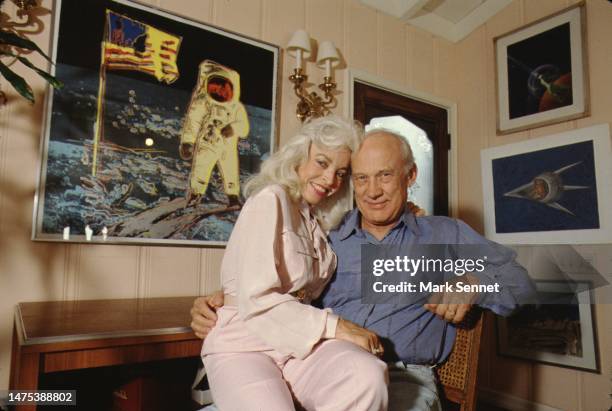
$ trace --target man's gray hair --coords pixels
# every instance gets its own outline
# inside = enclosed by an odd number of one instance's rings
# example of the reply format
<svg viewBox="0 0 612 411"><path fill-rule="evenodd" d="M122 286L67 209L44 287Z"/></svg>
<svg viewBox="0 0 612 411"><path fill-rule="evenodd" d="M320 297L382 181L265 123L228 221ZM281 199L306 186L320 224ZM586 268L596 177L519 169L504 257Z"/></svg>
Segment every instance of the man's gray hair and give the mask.
<svg viewBox="0 0 612 411"><path fill-rule="evenodd" d="M378 134L385 134L390 136L397 140L400 145L401 149L402 160L405 166L404 170L407 176L413 168L415 163L415 162L412 150L407 138L396 132L392 130L380 127L379 127L368 130L364 135L364 140L373 135Z"/></svg>

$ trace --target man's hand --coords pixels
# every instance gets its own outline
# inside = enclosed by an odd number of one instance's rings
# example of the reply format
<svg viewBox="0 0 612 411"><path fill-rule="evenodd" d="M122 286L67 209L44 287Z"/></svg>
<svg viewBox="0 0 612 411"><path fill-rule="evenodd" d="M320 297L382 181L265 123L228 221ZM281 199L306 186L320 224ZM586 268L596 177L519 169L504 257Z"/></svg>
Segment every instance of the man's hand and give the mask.
<svg viewBox="0 0 612 411"><path fill-rule="evenodd" d="M340 318L337 325L335 338L347 341L355 344L379 357L385 352L376 334L349 321Z"/></svg>
<svg viewBox="0 0 612 411"><path fill-rule="evenodd" d="M476 297L476 293L470 292L460 292L456 291L452 292L447 291L440 293L435 293L430 296L428 303L424 304L424 308L437 315L446 321L456 324L462 322L471 308ZM473 285L478 284L478 279L470 274L466 274L455 281L461 281L465 284ZM454 282L449 282L449 284L454 284Z"/></svg>
<svg viewBox="0 0 612 411"><path fill-rule="evenodd" d="M224 295L222 291L217 291L210 295L196 298L190 311L192 318L191 326L196 336L204 340L212 328L215 324L217 319L216 310L224 305Z"/></svg>

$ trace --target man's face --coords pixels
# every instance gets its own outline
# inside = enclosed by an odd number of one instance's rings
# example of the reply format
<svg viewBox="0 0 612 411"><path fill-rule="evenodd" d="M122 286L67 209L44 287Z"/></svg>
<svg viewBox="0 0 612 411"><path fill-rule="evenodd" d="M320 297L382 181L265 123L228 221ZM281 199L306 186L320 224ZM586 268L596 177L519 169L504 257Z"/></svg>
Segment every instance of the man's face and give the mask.
<svg viewBox="0 0 612 411"><path fill-rule="evenodd" d="M401 153L401 145L396 139L385 133L370 135L363 143L360 149L354 156L352 160L352 175L354 186L356 203L361 213L361 225L363 229L372 233L385 234L399 221L407 201L407 190L416 177L416 167L407 176Z"/></svg>

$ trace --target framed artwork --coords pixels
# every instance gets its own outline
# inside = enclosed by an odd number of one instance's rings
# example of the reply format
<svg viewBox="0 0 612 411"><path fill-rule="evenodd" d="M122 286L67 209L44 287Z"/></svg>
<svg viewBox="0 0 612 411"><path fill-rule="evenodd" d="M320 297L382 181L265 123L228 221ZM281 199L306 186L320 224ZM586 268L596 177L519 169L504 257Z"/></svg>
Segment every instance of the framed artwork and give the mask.
<svg viewBox="0 0 612 411"><path fill-rule="evenodd" d="M261 161L273 151L277 132L279 47L127 0L92 0L83 8L80 0L57 0L54 5L53 44L54 74L66 84L62 90L49 90L46 104L40 179L35 202L33 239L47 241L85 241L119 243L222 245L228 240L242 203L241 188L246 179L258 170Z"/></svg>
<svg viewBox="0 0 612 411"><path fill-rule="evenodd" d="M486 149L481 152L485 225L485 236L491 240L508 244L579 244L612 243L612 188L609 182L612 177L611 152L609 125L603 124L508 145Z"/></svg>
<svg viewBox="0 0 612 411"><path fill-rule="evenodd" d="M498 106L497 127L498 135L550 124L588 115L588 80L585 13L584 5L578 5L537 21L527 26L495 38L497 97Z"/></svg>
<svg viewBox="0 0 612 411"><path fill-rule="evenodd" d="M542 303L535 305L525 305L519 311L509 318L497 317L497 330L498 354L533 361L594 372L600 372L594 315L591 294L587 283L578 283L537 281L538 298Z"/></svg>

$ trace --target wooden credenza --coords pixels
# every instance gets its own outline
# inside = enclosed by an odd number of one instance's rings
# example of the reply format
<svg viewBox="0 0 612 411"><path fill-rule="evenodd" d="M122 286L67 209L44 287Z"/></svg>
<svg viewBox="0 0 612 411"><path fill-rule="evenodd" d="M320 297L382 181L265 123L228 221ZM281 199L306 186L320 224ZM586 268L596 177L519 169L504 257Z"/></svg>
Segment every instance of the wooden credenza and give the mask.
<svg viewBox="0 0 612 411"><path fill-rule="evenodd" d="M199 356L202 343L192 332L189 326L191 320L190 311L194 297L158 298L44 302L21 303L16 306L9 388L13 390L37 390L40 376L45 373L173 359ZM18 410L36 410L34 405L21 405Z"/></svg>

